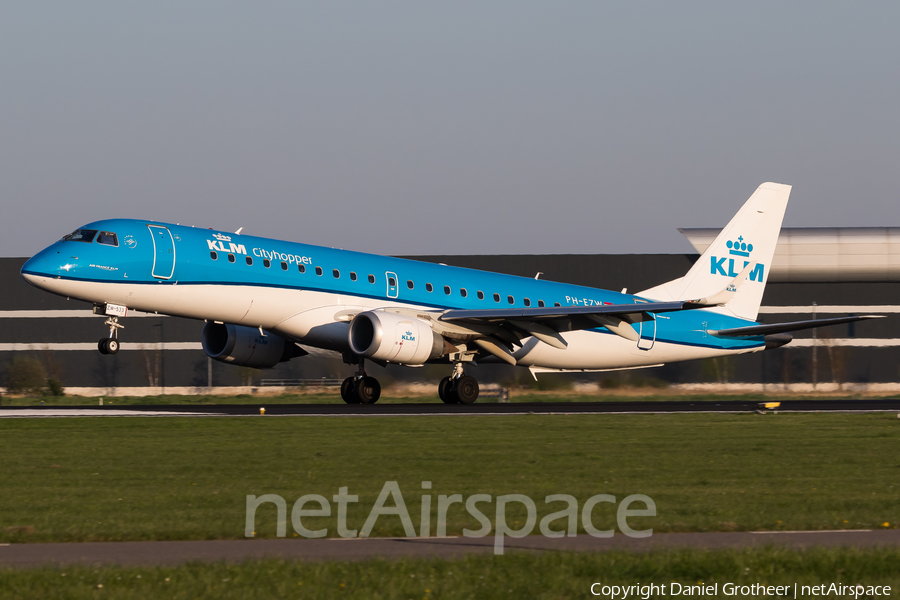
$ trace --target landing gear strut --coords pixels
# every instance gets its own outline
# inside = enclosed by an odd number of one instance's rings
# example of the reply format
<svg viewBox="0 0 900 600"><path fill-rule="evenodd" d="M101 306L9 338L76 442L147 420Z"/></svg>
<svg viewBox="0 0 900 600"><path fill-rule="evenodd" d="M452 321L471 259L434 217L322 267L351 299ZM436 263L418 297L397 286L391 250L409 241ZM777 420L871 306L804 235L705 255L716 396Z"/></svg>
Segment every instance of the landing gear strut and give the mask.
<svg viewBox="0 0 900 600"><path fill-rule="evenodd" d="M380 397L381 390L379 382L373 377L367 376L364 369L364 357L358 357L359 367L357 374L344 380L341 386L341 396L344 401L349 404L373 404L377 402Z"/></svg>
<svg viewBox="0 0 900 600"><path fill-rule="evenodd" d="M110 316L105 323L110 329L109 337L99 340L98 345L98 349L101 354L115 354L119 351L120 347L117 337L118 330L124 328L124 326L118 323L118 316Z"/></svg>
<svg viewBox="0 0 900 600"><path fill-rule="evenodd" d="M456 362L454 366L454 372L450 377L446 377L441 380L438 387L439 396L444 403L451 404L472 404L477 400L479 393L479 387L477 381L474 377L464 375L463 370L463 362Z"/></svg>

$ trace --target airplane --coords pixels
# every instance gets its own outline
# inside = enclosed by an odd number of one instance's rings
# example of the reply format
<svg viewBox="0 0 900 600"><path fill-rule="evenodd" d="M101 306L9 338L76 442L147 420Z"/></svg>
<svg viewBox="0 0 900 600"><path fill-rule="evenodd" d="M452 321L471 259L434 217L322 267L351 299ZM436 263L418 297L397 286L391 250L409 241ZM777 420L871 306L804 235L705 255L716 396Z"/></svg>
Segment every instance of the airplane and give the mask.
<svg viewBox="0 0 900 600"><path fill-rule="evenodd" d="M603 371L658 366L666 363L764 351L790 343L793 331L880 317L865 315L762 325L756 319L792 186L766 182L757 189L685 276L635 294L620 292L278 240L223 231L152 221L125 219L100 220L84 225L27 260L20 273L32 285L55 294L94 303L94 313L106 315L109 334L98 342L98 351L110 355L118 353L120 321L131 310L204 320L201 343L209 358L235 365L266 369L309 353L304 347L335 351L358 370L340 386L345 403L377 403L381 385L365 371L366 362L412 366L436 363L452 365L452 372L440 380L437 393L443 402L470 404L479 398L478 382L465 368L483 362L501 362L529 368L534 373Z"/></svg>

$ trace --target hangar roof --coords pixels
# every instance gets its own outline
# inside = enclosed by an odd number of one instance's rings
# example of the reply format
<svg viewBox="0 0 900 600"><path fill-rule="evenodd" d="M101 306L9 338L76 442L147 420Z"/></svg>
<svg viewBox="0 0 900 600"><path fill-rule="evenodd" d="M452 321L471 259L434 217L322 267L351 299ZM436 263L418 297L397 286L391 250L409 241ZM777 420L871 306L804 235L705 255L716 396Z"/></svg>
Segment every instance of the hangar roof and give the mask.
<svg viewBox="0 0 900 600"><path fill-rule="evenodd" d="M778 241L769 277L769 281L900 281L900 227L860 227L856 228L782 228ZM721 230L716 228L679 228L701 255L712 242Z"/></svg>

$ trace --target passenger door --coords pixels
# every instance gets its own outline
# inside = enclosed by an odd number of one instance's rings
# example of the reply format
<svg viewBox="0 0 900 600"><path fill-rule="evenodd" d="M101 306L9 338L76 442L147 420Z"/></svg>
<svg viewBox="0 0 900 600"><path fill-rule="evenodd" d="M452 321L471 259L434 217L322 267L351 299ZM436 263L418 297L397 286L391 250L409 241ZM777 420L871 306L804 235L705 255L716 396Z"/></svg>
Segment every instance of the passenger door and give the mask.
<svg viewBox="0 0 900 600"><path fill-rule="evenodd" d="M175 261L175 247L173 238L171 232L167 227L154 225L148 225L153 240L154 256L152 270L152 277L159 279L171 279L174 273Z"/></svg>

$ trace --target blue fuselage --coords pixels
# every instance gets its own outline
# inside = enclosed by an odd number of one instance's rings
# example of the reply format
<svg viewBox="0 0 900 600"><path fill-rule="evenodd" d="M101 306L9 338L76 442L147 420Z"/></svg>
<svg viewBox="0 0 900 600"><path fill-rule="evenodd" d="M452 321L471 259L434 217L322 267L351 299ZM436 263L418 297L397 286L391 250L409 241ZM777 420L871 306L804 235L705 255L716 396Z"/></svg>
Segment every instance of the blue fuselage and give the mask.
<svg viewBox="0 0 900 600"><path fill-rule="evenodd" d="M22 274L32 283L55 293L97 303L123 304L132 309L260 327L279 332L279 325L299 313L321 306L358 305L366 307L394 306L415 307L430 310L639 304L648 300L619 292L251 236L150 221L119 219L92 222L79 230L98 233L90 241L60 240L40 252L23 265ZM647 360L630 359L629 366L715 355L715 351L730 353L759 350L764 344L762 338L717 338L707 331L755 324L720 312L701 309L655 315L655 321L633 325L645 341L641 348L648 356ZM300 342L337 349L335 341L317 345L315 335L301 335L287 329L283 334ZM612 338L624 342L602 326L586 331L597 343ZM580 357L568 367L580 369L605 367L606 362L584 365ZM672 346L671 351L657 352L659 360L649 357L659 345ZM553 359L553 368L566 368L566 360Z"/></svg>

